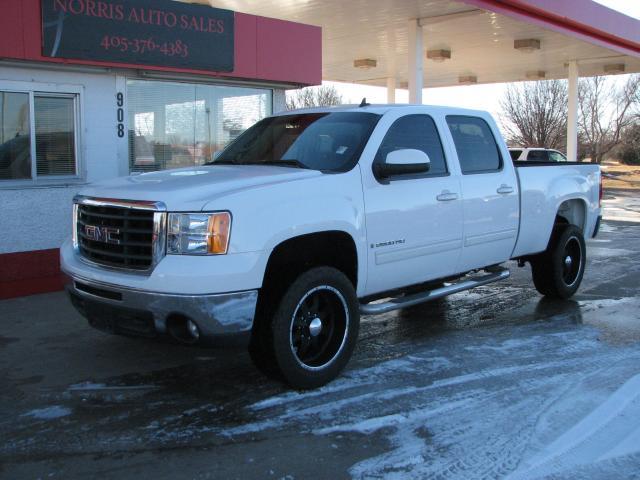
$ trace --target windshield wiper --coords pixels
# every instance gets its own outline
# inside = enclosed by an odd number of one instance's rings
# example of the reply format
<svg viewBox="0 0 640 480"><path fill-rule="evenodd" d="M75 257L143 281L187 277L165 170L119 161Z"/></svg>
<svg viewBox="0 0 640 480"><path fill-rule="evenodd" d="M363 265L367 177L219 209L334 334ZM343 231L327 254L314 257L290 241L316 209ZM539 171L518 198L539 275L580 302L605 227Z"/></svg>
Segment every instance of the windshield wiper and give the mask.
<svg viewBox="0 0 640 480"><path fill-rule="evenodd" d="M273 160L261 162L256 162L251 164L261 164L268 165L283 166L287 166L305 169L311 168L298 160L292 159L284 159L282 160Z"/></svg>
<svg viewBox="0 0 640 480"><path fill-rule="evenodd" d="M209 162L204 163L206 164L204 165L234 165L239 163L229 160L213 160Z"/></svg>

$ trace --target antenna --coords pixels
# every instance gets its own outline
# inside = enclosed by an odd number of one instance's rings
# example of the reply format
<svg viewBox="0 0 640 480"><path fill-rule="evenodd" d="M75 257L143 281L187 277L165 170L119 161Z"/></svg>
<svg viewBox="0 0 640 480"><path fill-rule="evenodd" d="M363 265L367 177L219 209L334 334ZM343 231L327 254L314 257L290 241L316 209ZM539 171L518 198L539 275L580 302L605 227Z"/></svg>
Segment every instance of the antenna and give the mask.
<svg viewBox="0 0 640 480"><path fill-rule="evenodd" d="M363 98L359 106L360 107L365 107L370 105L368 102L367 104L366 97L363 97Z"/></svg>

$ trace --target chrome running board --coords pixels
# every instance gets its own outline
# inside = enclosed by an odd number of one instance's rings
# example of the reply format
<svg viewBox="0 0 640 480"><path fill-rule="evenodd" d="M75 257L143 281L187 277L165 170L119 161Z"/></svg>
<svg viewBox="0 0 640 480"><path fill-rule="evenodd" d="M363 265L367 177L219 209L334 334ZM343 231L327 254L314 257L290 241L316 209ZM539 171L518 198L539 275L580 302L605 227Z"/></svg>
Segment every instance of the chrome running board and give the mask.
<svg viewBox="0 0 640 480"><path fill-rule="evenodd" d="M480 286L506 279L511 275L509 269L500 269L500 270L483 275L439 288L418 293L395 298L385 302L377 303L360 304L360 313L363 315L374 315L383 313L416 305Z"/></svg>

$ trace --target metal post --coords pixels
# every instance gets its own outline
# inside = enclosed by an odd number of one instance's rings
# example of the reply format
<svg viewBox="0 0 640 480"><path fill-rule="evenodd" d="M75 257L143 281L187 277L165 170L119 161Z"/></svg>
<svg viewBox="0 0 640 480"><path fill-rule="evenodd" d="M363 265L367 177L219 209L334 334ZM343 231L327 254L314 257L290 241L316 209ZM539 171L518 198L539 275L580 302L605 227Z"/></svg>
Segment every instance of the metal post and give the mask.
<svg viewBox="0 0 640 480"><path fill-rule="evenodd" d="M409 103L422 104L423 74L423 34L422 27L416 18L408 21L408 75Z"/></svg>
<svg viewBox="0 0 640 480"><path fill-rule="evenodd" d="M578 77L579 73L577 61L569 61L568 68L568 110L567 133L567 157L568 161L577 161L577 127L578 105Z"/></svg>
<svg viewBox="0 0 640 480"><path fill-rule="evenodd" d="M387 80L387 103L390 104L394 104L395 102L396 81L395 77L388 77Z"/></svg>

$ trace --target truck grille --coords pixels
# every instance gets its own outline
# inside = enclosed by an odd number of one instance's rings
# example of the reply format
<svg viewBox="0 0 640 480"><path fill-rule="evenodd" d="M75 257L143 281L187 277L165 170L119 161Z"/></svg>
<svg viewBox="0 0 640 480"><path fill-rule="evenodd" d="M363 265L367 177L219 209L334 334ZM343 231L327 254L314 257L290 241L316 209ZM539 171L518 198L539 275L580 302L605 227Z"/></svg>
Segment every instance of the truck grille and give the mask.
<svg viewBox="0 0 640 480"><path fill-rule="evenodd" d="M139 209L110 205L78 204L76 221L77 235L77 245L79 254L92 262L107 266L143 271L152 268L154 261L154 219L155 211L147 209Z"/></svg>

